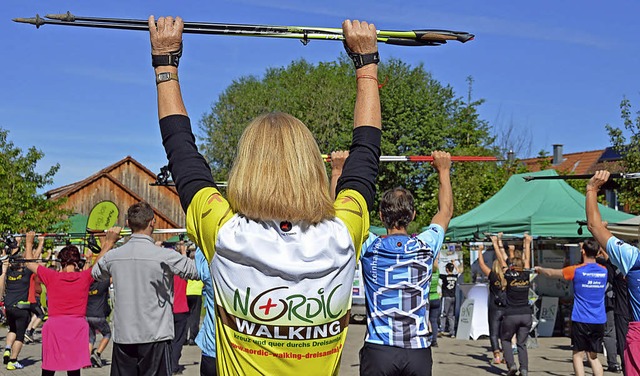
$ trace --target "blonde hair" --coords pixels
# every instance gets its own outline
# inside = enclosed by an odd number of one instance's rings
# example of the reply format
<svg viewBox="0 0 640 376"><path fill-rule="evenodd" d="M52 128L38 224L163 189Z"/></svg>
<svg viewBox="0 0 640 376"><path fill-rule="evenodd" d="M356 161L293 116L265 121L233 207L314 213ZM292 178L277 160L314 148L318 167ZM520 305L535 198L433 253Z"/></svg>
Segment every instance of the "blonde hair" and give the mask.
<svg viewBox="0 0 640 376"><path fill-rule="evenodd" d="M499 278L501 289L505 289L506 285L506 280L504 276L504 272L501 261L497 259L495 261L494 259L492 266L492 270Z"/></svg>
<svg viewBox="0 0 640 376"><path fill-rule="evenodd" d="M302 221L313 224L335 217L335 211L329 193L329 183L325 167L317 143L308 128L298 119L288 114L277 112L260 115L250 123L244 131L238 144L237 154L230 172L228 184L228 199L233 210L253 220L277 220Z"/></svg>

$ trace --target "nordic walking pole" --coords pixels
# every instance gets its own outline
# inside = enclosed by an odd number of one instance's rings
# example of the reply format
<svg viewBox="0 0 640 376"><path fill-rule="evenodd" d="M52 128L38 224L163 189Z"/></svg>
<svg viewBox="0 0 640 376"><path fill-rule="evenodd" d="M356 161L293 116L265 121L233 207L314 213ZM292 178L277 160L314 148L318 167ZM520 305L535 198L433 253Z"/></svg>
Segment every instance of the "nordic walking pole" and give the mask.
<svg viewBox="0 0 640 376"><path fill-rule="evenodd" d="M433 161L433 157L429 156L381 156L380 159L381 162L429 162ZM494 162L499 160L495 157L485 156L451 156L451 162ZM323 154L322 157L325 162L330 162L331 159L329 154Z"/></svg>
<svg viewBox="0 0 640 376"><path fill-rule="evenodd" d="M231 35L262 37L291 38L299 39L305 44L312 40L334 40L343 41L344 37L340 28L330 28L316 27L239 24L209 23L199 22L185 22L184 33L198 34ZM42 18L38 15L34 18L16 18L12 21L23 23L33 24L38 28L44 24L84 27L148 31L147 20L89 17L79 17L68 12L64 14L52 14ZM463 43L473 39L475 35L465 32L433 29L403 31L378 30L378 42L396 45L419 46L435 46L444 44L450 40L456 40Z"/></svg>
<svg viewBox="0 0 640 376"><path fill-rule="evenodd" d="M580 175L568 175L546 176L524 176L523 179L527 182L534 180L568 180L575 179L584 180L589 179L595 175L593 174L582 174ZM609 179L640 179L640 173L614 173L610 175Z"/></svg>

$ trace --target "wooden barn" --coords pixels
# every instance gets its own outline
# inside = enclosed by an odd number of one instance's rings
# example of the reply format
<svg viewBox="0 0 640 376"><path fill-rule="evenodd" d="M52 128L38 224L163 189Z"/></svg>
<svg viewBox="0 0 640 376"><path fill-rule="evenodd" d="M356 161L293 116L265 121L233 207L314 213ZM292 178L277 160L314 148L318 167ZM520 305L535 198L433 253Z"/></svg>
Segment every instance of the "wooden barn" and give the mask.
<svg viewBox="0 0 640 376"><path fill-rule="evenodd" d="M157 222L156 228L164 229L185 228L185 215L180 204L178 194L174 187L149 185L156 182L156 175L129 155L121 160L80 181L51 190L45 193L47 198L52 199L66 197L67 201L63 206L75 213L89 216L91 209L98 203L106 200L114 202L119 210L117 225L124 226L128 207L140 201L146 201L153 207ZM157 239L163 239L169 236L162 236Z"/></svg>

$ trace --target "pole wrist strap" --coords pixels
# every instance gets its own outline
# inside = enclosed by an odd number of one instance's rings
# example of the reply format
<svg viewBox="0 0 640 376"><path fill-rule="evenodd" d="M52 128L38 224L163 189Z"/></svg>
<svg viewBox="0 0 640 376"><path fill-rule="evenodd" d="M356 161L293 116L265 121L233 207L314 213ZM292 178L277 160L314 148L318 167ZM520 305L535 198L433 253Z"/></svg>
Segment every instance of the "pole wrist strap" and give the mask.
<svg viewBox="0 0 640 376"><path fill-rule="evenodd" d="M161 55L152 55L152 67L167 66L171 66L178 67L180 59L182 55L183 47L182 42L178 50L170 52L169 54Z"/></svg>
<svg viewBox="0 0 640 376"><path fill-rule="evenodd" d="M353 52L344 42L344 47L349 57L353 62L356 70L366 65L371 64L378 64L380 60L379 58L379 54L377 51L373 53L365 54L361 54Z"/></svg>

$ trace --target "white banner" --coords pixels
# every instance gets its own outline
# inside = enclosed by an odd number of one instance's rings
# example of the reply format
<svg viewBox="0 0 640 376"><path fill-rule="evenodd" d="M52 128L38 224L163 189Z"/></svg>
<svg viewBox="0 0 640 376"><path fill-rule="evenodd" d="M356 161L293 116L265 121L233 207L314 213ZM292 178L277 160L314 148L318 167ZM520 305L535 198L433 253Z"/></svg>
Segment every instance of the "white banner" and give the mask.
<svg viewBox="0 0 640 376"><path fill-rule="evenodd" d="M471 332L473 319L474 305L474 299L466 299L462 304L460 308L460 312L458 324L457 329L456 338L459 339L465 340L469 339Z"/></svg>
<svg viewBox="0 0 640 376"><path fill-rule="evenodd" d="M538 336L543 337L552 337L558 310L558 297L543 296L541 303L538 327Z"/></svg>

